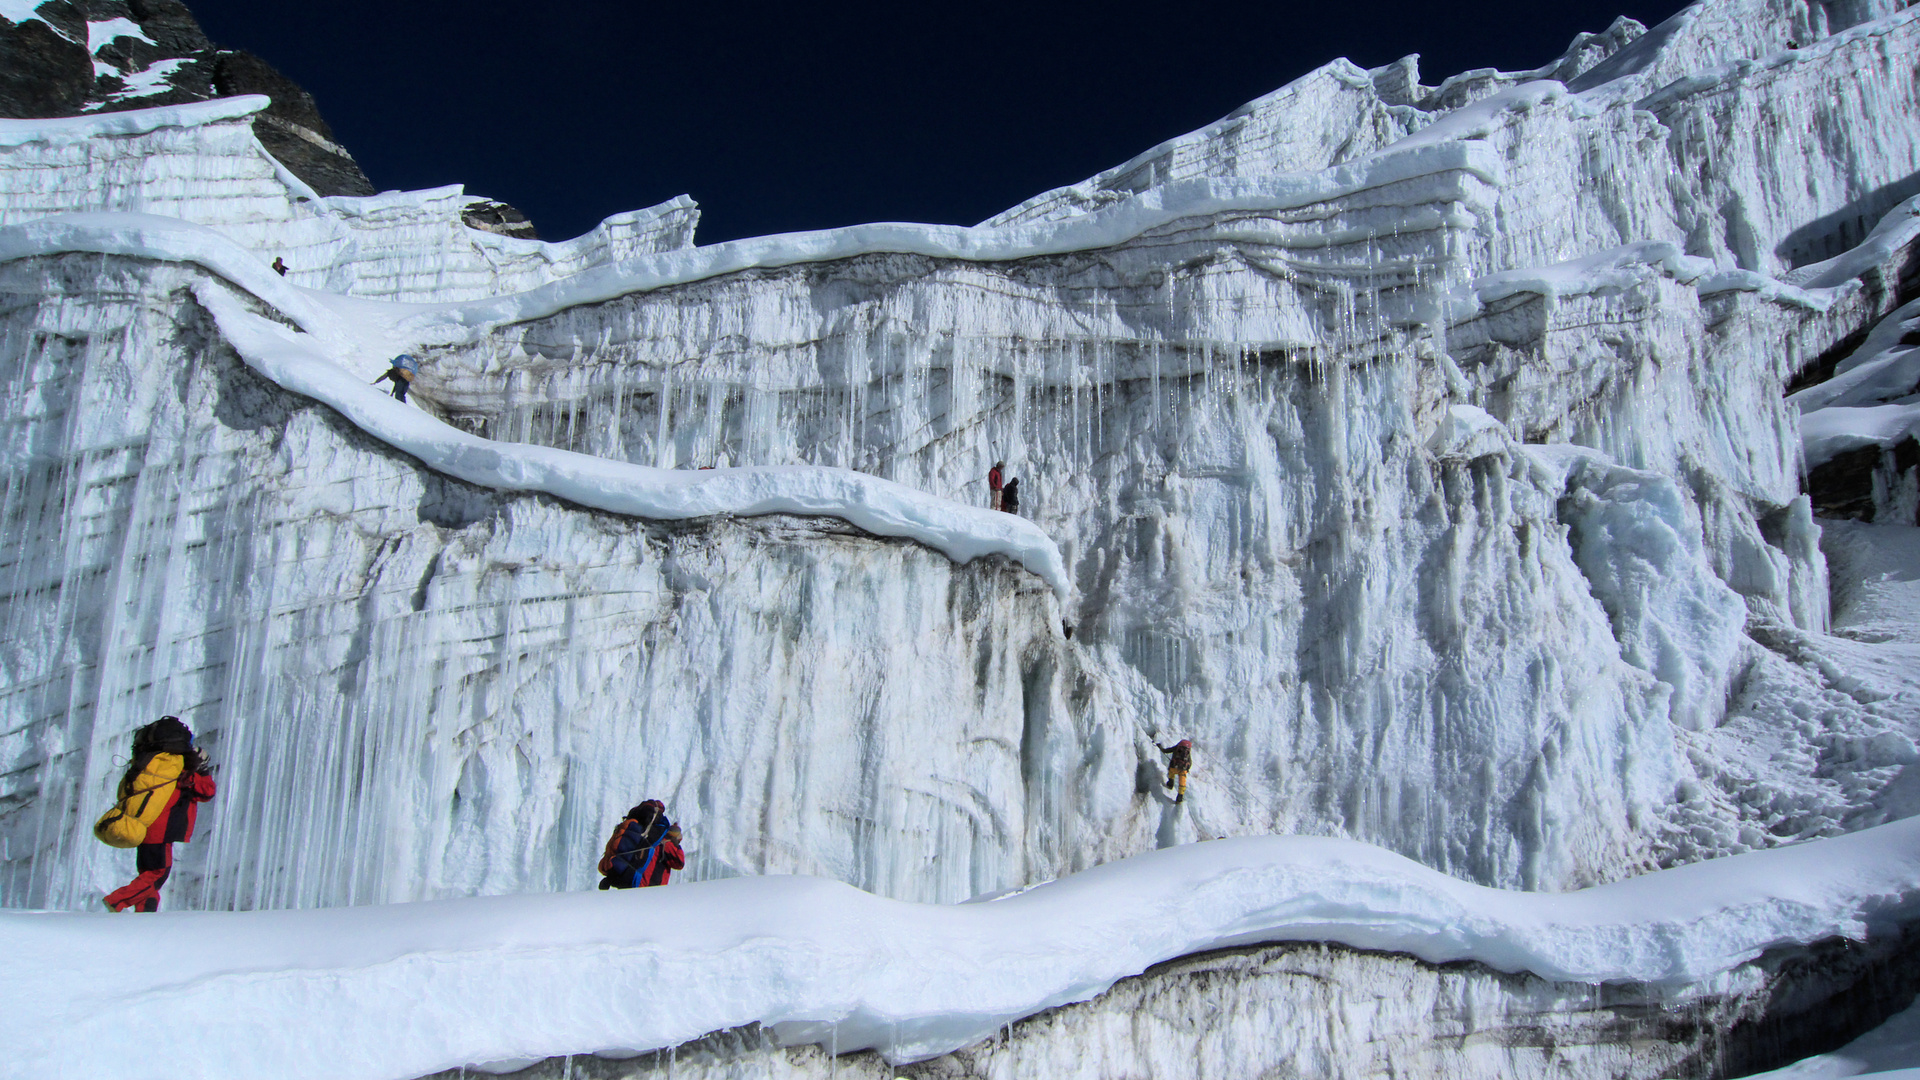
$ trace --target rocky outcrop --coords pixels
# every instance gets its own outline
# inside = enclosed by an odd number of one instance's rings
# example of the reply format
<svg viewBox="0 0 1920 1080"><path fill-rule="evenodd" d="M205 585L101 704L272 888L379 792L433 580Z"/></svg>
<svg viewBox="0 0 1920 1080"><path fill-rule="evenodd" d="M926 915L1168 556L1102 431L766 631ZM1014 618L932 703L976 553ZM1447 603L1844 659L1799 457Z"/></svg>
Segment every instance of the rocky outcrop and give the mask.
<svg viewBox="0 0 1920 1080"><path fill-rule="evenodd" d="M176 0L48 0L18 25L0 18L0 52L7 60L0 72L0 117L33 118L144 108L250 94L268 95L273 104L254 119L255 135L276 158L320 195L372 195L376 190L347 149L338 144L310 95L264 60L246 51L223 49L209 41L187 7ZM507 235L529 235L532 229L521 215L522 229Z"/></svg>

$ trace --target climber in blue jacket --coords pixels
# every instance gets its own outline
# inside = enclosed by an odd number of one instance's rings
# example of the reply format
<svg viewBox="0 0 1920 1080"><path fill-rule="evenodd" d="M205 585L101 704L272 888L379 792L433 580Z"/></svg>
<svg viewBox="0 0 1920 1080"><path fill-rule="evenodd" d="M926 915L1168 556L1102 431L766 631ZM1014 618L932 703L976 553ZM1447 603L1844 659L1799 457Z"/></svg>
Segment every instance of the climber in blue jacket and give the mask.
<svg viewBox="0 0 1920 1080"><path fill-rule="evenodd" d="M418 361L410 355L403 354L394 358L388 371L373 381L374 386L384 381L391 381L393 385L392 396L402 402L406 402L411 384L419 369Z"/></svg>

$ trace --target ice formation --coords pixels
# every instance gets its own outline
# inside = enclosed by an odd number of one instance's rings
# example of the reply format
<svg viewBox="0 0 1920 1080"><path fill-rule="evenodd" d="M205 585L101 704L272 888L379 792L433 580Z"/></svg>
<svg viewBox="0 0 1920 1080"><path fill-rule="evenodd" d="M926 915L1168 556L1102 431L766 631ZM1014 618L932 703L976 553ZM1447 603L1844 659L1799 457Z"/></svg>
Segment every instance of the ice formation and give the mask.
<svg viewBox="0 0 1920 1080"><path fill-rule="evenodd" d="M1890 0L1704 0L1650 31L1624 19L1532 73L1472 72L1424 87L1413 57L1369 72L1338 60L1198 131L971 228L888 223L695 247L690 199L618 217L566 244L472 230L462 189L321 198L263 151L251 125L260 97L0 125L0 368L6 394L0 630L0 904L80 908L124 878L124 859L89 839L132 728L165 711L188 718L222 767L223 796L168 887L169 905L209 909L300 908L585 889L612 817L645 794L664 798L689 835L692 878L804 872L900 901L955 903L1192 840L1285 833L1361 839L1478 885L1554 891L1870 827L1920 812L1920 608L1901 588L1920 492L1913 341L1920 241L1920 11ZM1158 745L1182 736L1199 747L1192 795L1178 806L1161 794ZM401 350L426 360L410 407L365 385ZM1001 458L1024 485L1022 517L987 512L984 475Z"/></svg>
<svg viewBox="0 0 1920 1080"><path fill-rule="evenodd" d="M1366 74L1337 62L1206 130L974 230L888 224L692 248L686 203L555 246L461 228L455 191L319 200L260 152L247 124L259 98L4 126L5 206L15 399L43 402L17 423L6 514L25 536L6 616L21 634L10 701L23 812L10 817L7 894L15 902L72 904L111 877L80 829L126 730L161 708L187 709L207 736L364 778L423 759L418 785L332 786L310 806L258 769L234 777L253 812L202 851L207 904L313 904L578 885L600 820L642 788L674 796L712 872L805 869L912 899L958 900L1184 838L1277 830L1359 836L1484 883L1552 888L1843 828L1855 805L1733 805L1745 777L1701 770L1696 745L1741 717L1756 670L1784 662L1759 639L1826 630L1825 567L1799 483L1799 430L1779 383L1891 304L1912 237L1882 219L1920 167L1911 84L1895 61L1920 33L1911 10L1863 9L1848 27L1708 3L1641 38L1622 26L1537 79L1487 75L1428 91L1408 63ZM1063 610L1017 589L978 612L948 591L940 601L865 572L866 540L798 544L831 581L822 600L754 556L753 526L609 532L589 508L656 520L723 510L819 514L823 501L611 502L582 494L621 469L722 465L721 475L662 490L709 493L794 464L856 470L896 486L832 472L843 508L904 486L979 506L986 464L1004 456L1025 476L1033 530L974 514L999 539L969 548L933 509L847 520L872 534L915 537L960 560L999 549L1066 595ZM1202 745L1201 787L1187 815L1143 789L1153 738L1178 732ZM347 385L404 348L427 356L427 409L482 443ZM936 610L912 691L888 678L875 612ZM348 821L369 853L269 886L261 873ZM648 588L606 593L601 558L650 564ZM220 604L173 603L174 581L234 583ZM726 574L686 573L680 551L719 544ZM560 497L549 505L449 485L445 477ZM787 736L847 762L783 764ZM302 397L280 398L232 368L235 355ZM1845 210L1843 250L1806 229ZM1614 47L1611 81L1570 73ZM1847 723L1883 724L1868 702Z"/></svg>
<svg viewBox="0 0 1920 1080"><path fill-rule="evenodd" d="M1754 980L1754 961L1780 946L1865 936L1910 922L1920 901L1920 820L1911 819L1848 836L1678 868L1568 894L1511 893L1465 884L1366 844L1319 838L1244 837L1151 852L982 904L926 905L887 900L821 879L762 877L622 893L568 893L287 912L181 913L143 921L70 913L0 913L0 975L39 989L0 1017L12 1064L36 1075L103 1075L124 1062L125 1050L185 1029L220 1052L195 1063L200 1077L409 1077L475 1063L502 1070L553 1054L599 1052L619 1057L686 1042L716 1029L758 1023L785 1043L826 1043L841 1052L878 1047L890 1062L913 1062L990 1039L1009 1021L1098 996L1119 979L1164 960L1271 940L1330 942L1442 964L1461 960L1563 982L1729 990ZM183 954L147 948L150 921L165 935L197 943ZM1059 1063L1047 1076L1101 1075Z"/></svg>

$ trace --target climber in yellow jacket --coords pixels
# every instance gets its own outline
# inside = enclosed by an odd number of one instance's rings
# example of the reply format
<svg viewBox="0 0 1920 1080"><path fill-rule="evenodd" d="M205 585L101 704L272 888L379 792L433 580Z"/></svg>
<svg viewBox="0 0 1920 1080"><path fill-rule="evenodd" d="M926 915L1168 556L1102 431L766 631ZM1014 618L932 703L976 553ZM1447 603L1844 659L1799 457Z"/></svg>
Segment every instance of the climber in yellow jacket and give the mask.
<svg viewBox="0 0 1920 1080"><path fill-rule="evenodd" d="M118 802L95 824L95 836L112 847L136 847L136 877L127 885L105 896L105 903L113 910L157 911L160 888L170 875L173 843L191 841L199 803L214 798L215 786L205 755L192 745L193 734L177 717L165 716L135 731L132 758L118 787Z"/></svg>

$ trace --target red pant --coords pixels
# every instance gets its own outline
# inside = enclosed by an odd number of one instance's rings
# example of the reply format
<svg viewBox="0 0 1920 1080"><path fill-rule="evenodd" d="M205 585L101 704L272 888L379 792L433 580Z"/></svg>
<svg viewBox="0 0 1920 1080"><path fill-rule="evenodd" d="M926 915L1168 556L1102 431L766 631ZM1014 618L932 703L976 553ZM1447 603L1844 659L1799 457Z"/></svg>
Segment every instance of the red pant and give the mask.
<svg viewBox="0 0 1920 1080"><path fill-rule="evenodd" d="M137 876L127 885L107 895L104 902L115 911L123 911L130 907L141 912L156 912L158 908L159 890L170 874L172 859L171 843L138 845L136 852L136 864Z"/></svg>

